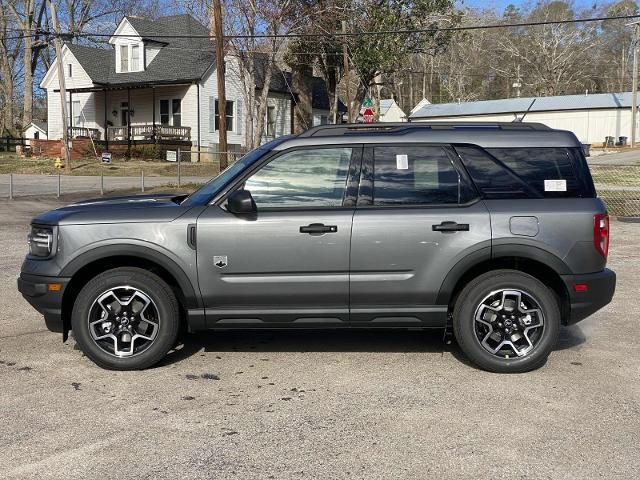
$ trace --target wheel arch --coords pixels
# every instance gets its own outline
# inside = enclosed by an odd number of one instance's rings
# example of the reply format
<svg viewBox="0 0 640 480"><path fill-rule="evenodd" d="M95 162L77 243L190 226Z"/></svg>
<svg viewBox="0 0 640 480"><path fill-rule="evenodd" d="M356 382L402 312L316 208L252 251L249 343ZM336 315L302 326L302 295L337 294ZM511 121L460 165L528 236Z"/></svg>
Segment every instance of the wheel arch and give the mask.
<svg viewBox="0 0 640 480"><path fill-rule="evenodd" d="M510 269L526 273L540 280L552 290L556 296L564 323L570 312L570 306L569 293L560 275L570 273L565 263L558 257L539 248L510 245L505 245L498 248L494 247L490 259L475 252L458 262L445 278L438 294L437 305L448 305L451 312L458 295L469 282L481 274L494 270L505 269Z"/></svg>
<svg viewBox="0 0 640 480"><path fill-rule="evenodd" d="M92 278L105 271L120 267L138 267L155 273L172 288L181 307L183 320L187 319L190 310L202 308L201 300L184 270L172 260L165 255L149 248L132 245L110 245L90 251L75 258L64 267L60 275L71 279L64 291L61 310L63 323L63 334L65 339L71 326L71 314L75 300L84 285Z"/></svg>

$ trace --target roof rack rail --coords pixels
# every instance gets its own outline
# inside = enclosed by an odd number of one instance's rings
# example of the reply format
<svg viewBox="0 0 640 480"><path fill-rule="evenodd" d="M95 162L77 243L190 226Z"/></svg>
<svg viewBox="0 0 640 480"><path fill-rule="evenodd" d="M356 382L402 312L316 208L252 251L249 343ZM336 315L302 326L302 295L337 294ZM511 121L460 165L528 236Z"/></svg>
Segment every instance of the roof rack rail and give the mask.
<svg viewBox="0 0 640 480"><path fill-rule="evenodd" d="M400 135L421 129L440 130L473 129L522 130L545 131L552 128L540 123L516 122L405 122L403 123L387 123L353 124L323 125L314 127L300 134L299 137L338 136L365 134L375 133L378 134L382 133Z"/></svg>

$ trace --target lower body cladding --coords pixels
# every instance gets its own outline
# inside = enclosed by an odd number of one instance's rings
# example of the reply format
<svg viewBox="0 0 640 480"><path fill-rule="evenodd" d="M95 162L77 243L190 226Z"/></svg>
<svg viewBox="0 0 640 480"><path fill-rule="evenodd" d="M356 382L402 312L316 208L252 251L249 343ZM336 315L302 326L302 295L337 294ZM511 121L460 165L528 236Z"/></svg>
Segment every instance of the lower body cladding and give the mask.
<svg viewBox="0 0 640 480"><path fill-rule="evenodd" d="M46 326L50 331L59 333L64 332L64 328L62 314L62 304L63 294L67 285L71 279L70 278L50 277L26 274L22 273L18 281L18 289L28 303L44 316Z"/></svg>
<svg viewBox="0 0 640 480"><path fill-rule="evenodd" d="M311 308L299 309L277 309L266 311L235 309L206 309L206 323L201 313L191 309L188 316L191 330L216 329L269 328L443 328L447 323L447 306L425 306L423 307L380 309L315 309ZM576 275L562 275L569 297L570 310L564 315L563 324L573 324L584 319L610 303L615 290L616 276L613 271L606 269L596 273ZM46 326L51 332L65 332L62 308L63 294L71 278L49 277L22 273L18 281L18 289L29 303L44 316Z"/></svg>
<svg viewBox="0 0 640 480"><path fill-rule="evenodd" d="M560 275L567 289L569 295L570 311L563 319L563 323L568 325L576 323L588 317L611 302L615 291L616 283L616 274L612 271L608 269L604 269L603 271L589 274L567 275Z"/></svg>

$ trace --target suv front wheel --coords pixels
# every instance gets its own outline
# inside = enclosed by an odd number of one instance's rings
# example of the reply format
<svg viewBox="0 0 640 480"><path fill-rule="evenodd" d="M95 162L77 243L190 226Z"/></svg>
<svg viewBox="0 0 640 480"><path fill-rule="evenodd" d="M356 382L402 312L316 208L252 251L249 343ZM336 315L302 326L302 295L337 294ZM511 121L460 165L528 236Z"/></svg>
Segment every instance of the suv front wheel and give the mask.
<svg viewBox="0 0 640 480"><path fill-rule="evenodd" d="M84 354L101 367L116 370L132 370L150 367L162 359L175 344L179 328L179 306L173 291L160 277L146 270L129 267L111 269L98 275L88 282L76 298L72 314L72 329L77 343Z"/></svg>
<svg viewBox="0 0 640 480"><path fill-rule="evenodd" d="M453 310L453 327L456 339L460 347L467 357L480 367L491 372L508 373L519 373L533 370L542 366L557 343L560 327L560 310L554 293L535 277L515 270L494 270L481 275L467 284L458 297Z"/></svg>

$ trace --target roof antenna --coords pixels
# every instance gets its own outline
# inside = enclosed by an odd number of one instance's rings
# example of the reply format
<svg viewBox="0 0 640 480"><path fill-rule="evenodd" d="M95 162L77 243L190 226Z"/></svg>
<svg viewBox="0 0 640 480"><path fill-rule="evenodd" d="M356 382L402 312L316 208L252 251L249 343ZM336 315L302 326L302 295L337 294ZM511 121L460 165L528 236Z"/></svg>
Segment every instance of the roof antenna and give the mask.
<svg viewBox="0 0 640 480"><path fill-rule="evenodd" d="M516 117L513 121L515 123L522 123L525 117L529 112L534 104L536 102L537 98L534 98L531 103L527 109L520 118Z"/></svg>

